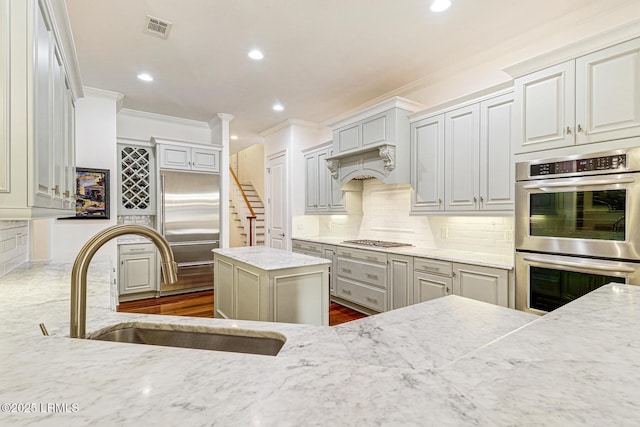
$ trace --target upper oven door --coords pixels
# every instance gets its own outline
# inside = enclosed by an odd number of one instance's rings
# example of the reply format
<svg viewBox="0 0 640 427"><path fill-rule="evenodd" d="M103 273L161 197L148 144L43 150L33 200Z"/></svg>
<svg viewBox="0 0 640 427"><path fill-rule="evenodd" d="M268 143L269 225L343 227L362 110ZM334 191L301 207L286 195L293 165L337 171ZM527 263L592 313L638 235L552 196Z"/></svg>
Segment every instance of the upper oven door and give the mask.
<svg viewBox="0 0 640 427"><path fill-rule="evenodd" d="M607 175L522 181L516 183L516 227L515 246L518 250L623 259L640 259L640 173Z"/></svg>

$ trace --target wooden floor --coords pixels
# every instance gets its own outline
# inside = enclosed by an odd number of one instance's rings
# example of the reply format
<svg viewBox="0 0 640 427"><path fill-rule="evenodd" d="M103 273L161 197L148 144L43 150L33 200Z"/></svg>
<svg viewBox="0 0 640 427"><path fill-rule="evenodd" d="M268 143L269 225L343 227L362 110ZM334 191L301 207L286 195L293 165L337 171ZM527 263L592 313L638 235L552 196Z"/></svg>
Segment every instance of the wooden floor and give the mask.
<svg viewBox="0 0 640 427"><path fill-rule="evenodd" d="M199 292L155 298L151 298L135 301L121 302L118 307L118 311L122 312L184 316L201 317L213 318L213 310L214 296L213 291ZM365 317L366 315L332 302L329 309L329 324L332 326L347 322Z"/></svg>

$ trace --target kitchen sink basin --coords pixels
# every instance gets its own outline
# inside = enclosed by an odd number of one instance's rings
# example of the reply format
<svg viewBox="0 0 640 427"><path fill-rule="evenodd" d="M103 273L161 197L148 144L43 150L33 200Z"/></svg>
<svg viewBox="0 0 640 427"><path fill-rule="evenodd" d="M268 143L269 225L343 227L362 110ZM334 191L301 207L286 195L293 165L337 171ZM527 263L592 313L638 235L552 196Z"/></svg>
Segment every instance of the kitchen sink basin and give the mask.
<svg viewBox="0 0 640 427"><path fill-rule="evenodd" d="M169 325L174 329L169 329L163 324L156 325L146 324L124 324L113 327L89 337L89 339L105 341L142 344L197 349L223 351L253 354L276 356L286 341L285 337L278 333L266 331L254 331L223 328L208 328L204 330L186 326L176 329L176 325Z"/></svg>

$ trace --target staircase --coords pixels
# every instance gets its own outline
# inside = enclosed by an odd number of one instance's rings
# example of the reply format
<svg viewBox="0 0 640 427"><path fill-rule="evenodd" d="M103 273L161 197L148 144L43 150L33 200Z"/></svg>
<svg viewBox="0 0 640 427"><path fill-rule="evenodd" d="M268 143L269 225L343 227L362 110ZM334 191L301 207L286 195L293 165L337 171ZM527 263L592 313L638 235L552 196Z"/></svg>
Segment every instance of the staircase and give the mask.
<svg viewBox="0 0 640 427"><path fill-rule="evenodd" d="M241 184L242 191L244 192L250 205L254 212L256 217L255 221L256 237L255 245L265 245L265 208L263 203L252 184ZM248 245L247 241L248 237L243 228L237 209L233 206L233 202L231 202L231 212L233 217L233 221L240 230L246 245Z"/></svg>

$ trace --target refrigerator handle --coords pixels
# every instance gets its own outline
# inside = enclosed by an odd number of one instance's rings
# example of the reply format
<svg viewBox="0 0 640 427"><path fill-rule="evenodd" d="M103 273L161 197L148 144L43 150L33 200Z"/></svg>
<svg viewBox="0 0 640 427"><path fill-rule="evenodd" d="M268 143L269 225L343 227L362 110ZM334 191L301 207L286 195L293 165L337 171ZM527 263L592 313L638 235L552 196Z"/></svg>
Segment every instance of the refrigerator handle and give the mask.
<svg viewBox="0 0 640 427"><path fill-rule="evenodd" d="M161 232L163 237L166 236L165 229L165 177L162 173L161 176L160 184L161 200Z"/></svg>

